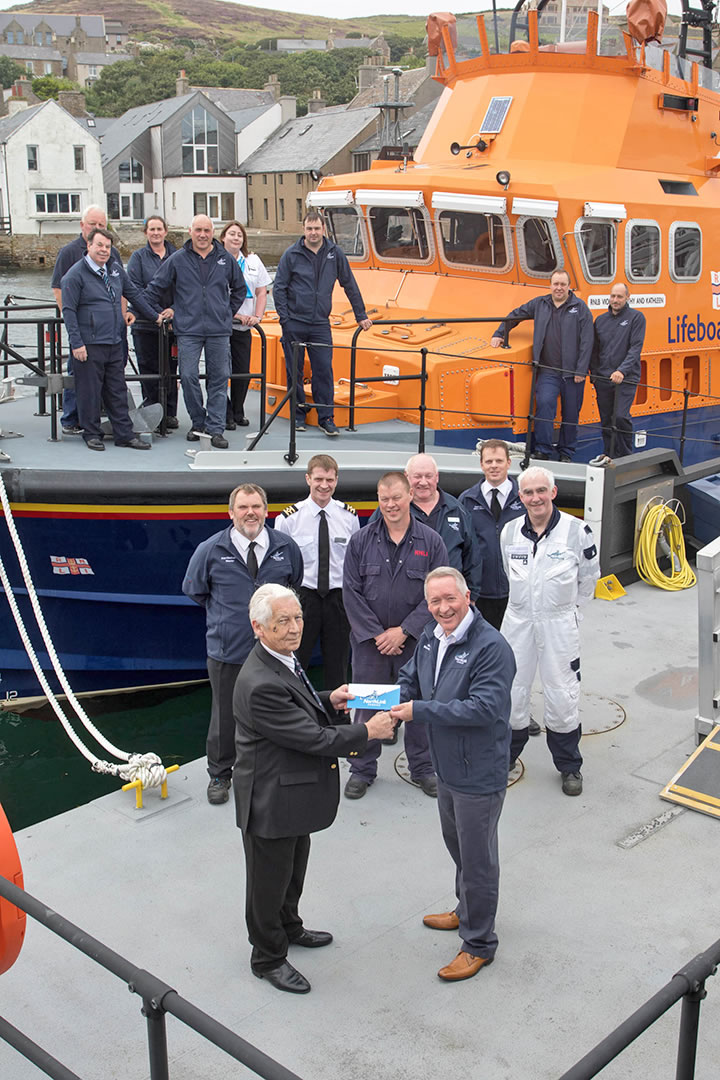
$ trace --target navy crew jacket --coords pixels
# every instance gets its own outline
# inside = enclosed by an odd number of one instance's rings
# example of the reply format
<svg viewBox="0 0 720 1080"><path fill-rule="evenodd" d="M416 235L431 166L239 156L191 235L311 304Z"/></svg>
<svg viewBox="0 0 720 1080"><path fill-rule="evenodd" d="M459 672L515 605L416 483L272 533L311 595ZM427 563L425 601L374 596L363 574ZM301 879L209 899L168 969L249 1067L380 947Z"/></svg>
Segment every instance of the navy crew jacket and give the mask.
<svg viewBox="0 0 720 1080"><path fill-rule="evenodd" d="M561 373L564 379L587 375L593 346L593 319L587 305L570 291L567 301L560 307L562 344ZM533 349L533 362L540 366L543 345L554 305L550 294L534 298L512 310L495 331L495 335L503 337L506 321L534 320Z"/></svg>
<svg viewBox="0 0 720 1080"><path fill-rule="evenodd" d="M145 301L142 291L134 286L122 266L120 260L111 254L106 266L109 280L114 292L114 300L110 295L99 274L92 268L84 257L70 268L62 279L62 312L72 349L99 344L116 344L122 341L126 334L126 325L123 317L121 298L123 294L147 320L155 322L159 312Z"/></svg>
<svg viewBox="0 0 720 1080"><path fill-rule="evenodd" d="M500 535L505 524L511 520L525 513L525 509L519 497L517 482L510 477L513 486L502 508L500 517L496 523L481 488L483 480L462 492L459 498L459 503L470 519L480 553L482 574L478 595L485 598L503 598L509 595L509 584L503 567L500 544Z"/></svg>
<svg viewBox="0 0 720 1080"><path fill-rule="evenodd" d="M623 373L625 383L637 384L641 379L641 355L645 337L646 321L644 314L626 304L616 316L610 309L595 320L595 340L590 369L591 375L606 378L616 371Z"/></svg>
<svg viewBox="0 0 720 1080"><path fill-rule="evenodd" d="M233 328L232 319L247 295L245 280L236 261L217 240L213 240L213 249L204 259L194 251L189 239L184 245L160 264L154 277L145 290L145 297L151 303L161 304L169 296L174 310L173 327L176 336L189 335L204 338L230 336Z"/></svg>
<svg viewBox="0 0 720 1080"><path fill-rule="evenodd" d="M339 282L346 294L358 322L367 318L362 297L346 256L339 246L325 237L317 255L307 249L302 238L284 252L278 265L273 287L273 298L281 324L298 322L311 325L326 322L332 310L332 296L335 283Z"/></svg>

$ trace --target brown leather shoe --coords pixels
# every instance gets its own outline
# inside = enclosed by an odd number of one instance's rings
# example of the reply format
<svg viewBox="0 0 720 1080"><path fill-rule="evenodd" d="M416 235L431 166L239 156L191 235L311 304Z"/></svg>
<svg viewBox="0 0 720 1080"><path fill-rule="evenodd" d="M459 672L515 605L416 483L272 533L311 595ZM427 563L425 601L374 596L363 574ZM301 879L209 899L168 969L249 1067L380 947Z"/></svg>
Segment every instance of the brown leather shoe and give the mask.
<svg viewBox="0 0 720 1080"><path fill-rule="evenodd" d="M461 950L452 962L438 971L438 976L445 981L459 981L473 977L484 967L492 963L492 958L476 957Z"/></svg>
<svg viewBox="0 0 720 1080"><path fill-rule="evenodd" d="M424 925L432 929L439 930L457 930L459 926L459 920L456 912L448 912L446 913L431 914L424 916L423 921Z"/></svg>

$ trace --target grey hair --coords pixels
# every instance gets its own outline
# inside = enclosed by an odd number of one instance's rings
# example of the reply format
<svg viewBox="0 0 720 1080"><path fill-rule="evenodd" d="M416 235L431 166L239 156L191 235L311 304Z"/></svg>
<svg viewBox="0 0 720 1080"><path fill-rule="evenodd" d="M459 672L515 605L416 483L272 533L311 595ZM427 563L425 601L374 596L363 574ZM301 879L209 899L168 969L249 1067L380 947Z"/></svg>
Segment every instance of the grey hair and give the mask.
<svg viewBox="0 0 720 1080"><path fill-rule="evenodd" d="M272 618L272 610L274 602L281 599L292 598L299 602L297 595L293 590L277 583L266 583L258 588L250 599L248 610L250 621L266 627Z"/></svg>
<svg viewBox="0 0 720 1080"><path fill-rule="evenodd" d="M555 481L554 474L548 469L541 466L534 466L529 468L523 473L521 473L519 480L519 490L522 491L524 486L523 481L529 479L535 481L539 479L545 480L549 488L555 487Z"/></svg>
<svg viewBox="0 0 720 1080"><path fill-rule="evenodd" d="M434 579L451 577L453 579L459 591L464 594L468 591L468 587L464 577L459 571L452 567L448 566L442 566L435 568L429 572L424 581L424 592L425 598L427 601L428 589L428 584Z"/></svg>
<svg viewBox="0 0 720 1080"><path fill-rule="evenodd" d="M432 455L424 453L419 453L410 457L407 462L405 468L405 473L407 474L413 464L422 458L427 459L435 468L436 472L439 472L436 459Z"/></svg>
<svg viewBox="0 0 720 1080"><path fill-rule="evenodd" d="M81 216L81 222L85 222L88 216L92 212L98 212L102 214L107 221L107 213L106 209L97 204L91 204L85 208Z"/></svg>

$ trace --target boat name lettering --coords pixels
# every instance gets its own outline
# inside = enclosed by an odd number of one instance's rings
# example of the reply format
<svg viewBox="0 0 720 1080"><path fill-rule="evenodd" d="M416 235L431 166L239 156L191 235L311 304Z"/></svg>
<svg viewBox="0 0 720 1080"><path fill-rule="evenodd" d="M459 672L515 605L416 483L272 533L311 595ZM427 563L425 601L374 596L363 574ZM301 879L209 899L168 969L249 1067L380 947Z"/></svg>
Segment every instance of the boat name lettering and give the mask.
<svg viewBox="0 0 720 1080"><path fill-rule="evenodd" d="M628 301L632 307L639 308L666 307L666 294L631 294ZM604 295L594 294L587 297L587 305L591 310L605 308L609 306L609 294Z"/></svg>
<svg viewBox="0 0 720 1080"><path fill-rule="evenodd" d="M673 344L678 343L712 341L716 340L720 341L720 321L716 322L710 321L706 322L702 320L699 313L693 316L688 316L686 312L682 316L668 317L668 343Z"/></svg>

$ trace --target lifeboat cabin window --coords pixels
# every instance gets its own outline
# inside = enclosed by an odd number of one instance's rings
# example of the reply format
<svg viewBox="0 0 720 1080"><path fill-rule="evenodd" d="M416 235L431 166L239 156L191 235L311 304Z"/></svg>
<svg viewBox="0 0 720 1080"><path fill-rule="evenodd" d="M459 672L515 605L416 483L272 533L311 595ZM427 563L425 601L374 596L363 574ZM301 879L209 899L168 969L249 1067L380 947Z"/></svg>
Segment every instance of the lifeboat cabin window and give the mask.
<svg viewBox="0 0 720 1080"><path fill-rule="evenodd" d="M444 210L437 217L442 243L442 251L445 261L454 265L463 265L498 272L506 271L510 266L509 252L511 248L508 235L507 219L496 215Z"/></svg>
<svg viewBox="0 0 720 1080"><path fill-rule="evenodd" d="M702 233L700 228L697 224L685 222L676 222L671 225L669 236L669 253L670 275L674 282L694 282L699 280L702 268Z"/></svg>
<svg viewBox="0 0 720 1080"><path fill-rule="evenodd" d="M658 280L660 274L661 260L661 234L659 226L655 222L638 221L628 222L626 233L626 272L628 279L632 282L653 282Z"/></svg>
<svg viewBox="0 0 720 1080"><path fill-rule="evenodd" d="M585 278L591 282L613 282L616 270L616 228L614 223L584 218L576 222L575 231L576 241Z"/></svg>
<svg viewBox="0 0 720 1080"><path fill-rule="evenodd" d="M324 216L328 233L330 237L342 250L349 259L362 259L366 255L364 236L361 218L356 210L351 207L334 207L324 209Z"/></svg>
<svg viewBox="0 0 720 1080"><path fill-rule="evenodd" d="M551 219L534 217L520 217L517 221L517 238L519 261L524 272L530 275L549 278L555 270L562 268L563 264L562 252L555 222Z"/></svg>
<svg viewBox="0 0 720 1080"><path fill-rule="evenodd" d="M376 254L383 260L395 262L428 262L432 254L428 237L428 230L426 220L422 212L416 208L371 207L368 216Z"/></svg>

